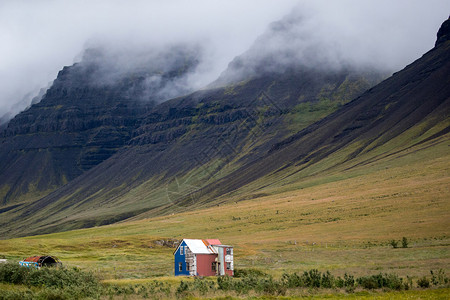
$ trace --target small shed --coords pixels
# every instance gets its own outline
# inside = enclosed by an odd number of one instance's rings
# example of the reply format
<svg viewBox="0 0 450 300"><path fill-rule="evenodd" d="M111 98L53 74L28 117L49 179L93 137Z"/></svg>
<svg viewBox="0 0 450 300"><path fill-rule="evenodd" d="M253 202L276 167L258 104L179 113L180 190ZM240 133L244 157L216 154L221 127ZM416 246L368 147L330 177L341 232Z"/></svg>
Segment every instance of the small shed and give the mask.
<svg viewBox="0 0 450 300"><path fill-rule="evenodd" d="M22 266L39 268L44 266L47 267L58 266L62 265L59 259L53 256L34 256L26 258L18 263Z"/></svg>
<svg viewBox="0 0 450 300"><path fill-rule="evenodd" d="M187 276L216 276L225 275L234 276L233 247L228 245L222 245L219 239L183 239L177 248L174 253L174 272L176 276L182 275Z"/></svg>

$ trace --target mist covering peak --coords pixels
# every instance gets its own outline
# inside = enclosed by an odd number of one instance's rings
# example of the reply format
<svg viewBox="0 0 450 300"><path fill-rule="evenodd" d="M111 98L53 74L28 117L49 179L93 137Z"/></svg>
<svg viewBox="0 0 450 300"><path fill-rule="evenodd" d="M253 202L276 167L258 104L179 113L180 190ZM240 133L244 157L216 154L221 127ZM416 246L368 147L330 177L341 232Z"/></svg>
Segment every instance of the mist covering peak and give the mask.
<svg viewBox="0 0 450 300"><path fill-rule="evenodd" d="M173 44L146 49L139 49L110 48L102 46L95 46L87 48L83 53L81 62L76 66L80 71L81 76L85 76L85 78L76 78L91 86L112 86L127 82L129 86L130 92L133 96L143 100L150 100L158 103L187 93L192 91L194 87L190 84L190 78L195 72L201 59L202 53L201 47L195 44Z"/></svg>
<svg viewBox="0 0 450 300"><path fill-rule="evenodd" d="M347 41L338 39L334 33L332 28L326 29L330 32L324 32L325 24L317 24L321 22L311 15L305 14L301 8L298 7L289 14L279 21L271 23L268 28L254 43L249 50L237 57L232 61L214 84L221 85L239 81L249 77L256 77L269 73L282 73L289 70L300 69L313 69L317 71L336 71L353 65L362 64L359 62L353 62L347 58L344 45Z"/></svg>

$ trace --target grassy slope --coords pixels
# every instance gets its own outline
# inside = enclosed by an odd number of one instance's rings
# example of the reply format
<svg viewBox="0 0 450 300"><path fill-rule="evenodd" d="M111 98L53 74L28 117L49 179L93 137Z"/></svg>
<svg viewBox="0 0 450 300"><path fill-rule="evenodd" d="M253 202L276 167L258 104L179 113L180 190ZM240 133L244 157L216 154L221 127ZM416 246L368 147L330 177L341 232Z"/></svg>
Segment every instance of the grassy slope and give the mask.
<svg viewBox="0 0 450 300"><path fill-rule="evenodd" d="M200 188L225 176L243 165L258 151L257 147L267 147L325 117L372 85L364 77L347 79L335 84L326 84L311 95L309 89L300 90L301 96L296 107L280 116L265 119L270 125L254 125L249 121L237 120L228 127L238 126L243 133L247 126L253 126L250 133L242 138L237 145L233 144L239 133L220 125L213 125L199 120L222 116L217 112L223 110L218 100L215 106L210 106L200 103L197 108L204 108L193 116L189 131L164 151L169 158L171 151L176 155L188 151L200 153L186 159L178 160L177 166L180 170L176 176L170 175L168 180L164 169L156 175L146 176L141 174L154 167L151 163L143 167L152 157L140 153L148 147L134 147L135 152L128 155L118 156L102 169L91 176L87 181L79 178L68 185L77 187L69 191L57 194L50 202L44 205L36 204L44 202L35 197L29 201L30 205L24 205L16 210L14 208L1 215L0 223L4 222L0 229L0 233L8 237L64 231L113 223L148 210L152 216L165 214L174 211L184 211L186 205L179 209L170 205L177 200L176 195L168 199L168 193L178 191L176 179L183 185L180 189L182 194L191 186ZM233 93L251 99L247 90L258 87L258 82L246 86L247 82L229 87L233 91L218 92L213 96L226 99L226 93ZM192 145L209 145L208 135L217 135L220 130L225 130L216 147L206 149L207 155L200 149L192 150ZM188 173L182 169L182 162L189 161L204 161L203 165L190 168ZM213 157L217 152L230 150L230 144L240 150L231 154L222 154L223 158ZM263 123L264 108L255 111L250 110L259 121ZM123 160L132 163L140 159L141 164L130 166L122 161L121 167L114 167L115 162ZM300 92L293 87L282 93L283 97L294 97L288 92L295 94ZM274 89L281 84L274 80L268 90L275 89L274 94L280 94L280 88ZM118 178L125 168L128 173L127 179ZM175 167L169 163L168 169ZM97 181L98 177L104 180ZM197 204L190 208L195 209Z"/></svg>
<svg viewBox="0 0 450 300"><path fill-rule="evenodd" d="M78 266L96 271L106 279L119 278L147 278L151 276L167 276L172 274L172 248L160 246L154 241L169 238L219 238L224 242L235 246L235 268L251 267L265 269L276 276L285 271L301 271L313 268L328 269L338 276L348 272L358 275L382 272L394 272L403 276L422 276L428 274L430 269L443 269L450 272L450 206L449 199L450 176L449 134L438 139L395 153L378 157L376 163L369 163L346 170L346 166L327 172L320 172L304 181L298 181L292 176L258 192L269 196L242 201L242 195L218 200L215 206L194 211L94 228L53 234L0 241L0 254L12 259L17 259L31 255L47 253L58 256L65 264ZM400 240L404 235L411 242L408 249L393 249L387 244L392 239ZM251 189L247 191L248 198L252 198ZM359 161L364 161L368 157L362 156Z"/></svg>

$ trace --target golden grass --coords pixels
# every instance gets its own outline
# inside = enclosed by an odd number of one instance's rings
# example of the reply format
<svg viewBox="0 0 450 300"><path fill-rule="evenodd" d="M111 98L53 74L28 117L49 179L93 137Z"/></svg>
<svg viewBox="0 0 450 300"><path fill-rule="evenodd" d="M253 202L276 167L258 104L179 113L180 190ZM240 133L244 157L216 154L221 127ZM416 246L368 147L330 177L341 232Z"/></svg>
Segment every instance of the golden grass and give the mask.
<svg viewBox="0 0 450 300"><path fill-rule="evenodd" d="M331 271L336 275L341 275L345 272L362 275L385 272L418 277L429 274L430 269L445 269L449 274L450 250L450 175L450 157L444 142L443 154L433 156L427 153L422 160L419 154L414 155L418 159L401 162L402 157L392 161L379 162L369 171L359 172L357 168L350 173L329 174L333 180L321 177L308 179L312 182L294 182L267 189L269 196L243 201L237 196L228 198L226 203L199 210L87 229L0 241L0 254L14 260L28 256L46 253L57 256L67 265L92 270L107 280L117 279L138 280L173 275L173 249L158 245L157 240L172 238L219 238L222 242L235 245L235 268L259 268L277 276L284 272L302 271L314 268ZM392 249L388 244L391 239L399 240L405 236L409 242L409 248Z"/></svg>

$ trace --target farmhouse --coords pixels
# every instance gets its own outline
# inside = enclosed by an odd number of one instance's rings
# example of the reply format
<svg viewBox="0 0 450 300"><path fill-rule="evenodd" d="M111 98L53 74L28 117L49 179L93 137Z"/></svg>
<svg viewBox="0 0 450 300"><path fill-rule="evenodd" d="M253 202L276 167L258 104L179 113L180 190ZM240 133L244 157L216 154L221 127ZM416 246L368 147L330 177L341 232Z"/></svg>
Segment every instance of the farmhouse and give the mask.
<svg viewBox="0 0 450 300"><path fill-rule="evenodd" d="M182 275L187 276L215 276L226 275L233 276L233 247L228 245L222 245L218 239L183 239L179 246L177 248L174 253L174 270L176 276Z"/></svg>

